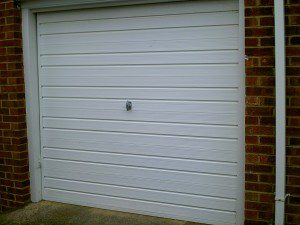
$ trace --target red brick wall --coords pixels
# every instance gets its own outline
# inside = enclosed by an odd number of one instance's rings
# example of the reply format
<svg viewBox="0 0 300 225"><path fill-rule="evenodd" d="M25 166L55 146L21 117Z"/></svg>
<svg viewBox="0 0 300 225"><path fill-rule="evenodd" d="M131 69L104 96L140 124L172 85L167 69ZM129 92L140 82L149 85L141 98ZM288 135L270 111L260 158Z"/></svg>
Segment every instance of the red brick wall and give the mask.
<svg viewBox="0 0 300 225"><path fill-rule="evenodd" d="M286 191L291 194L291 198L287 199L286 210L286 225L292 225L300 224L300 0L286 0L286 34L287 38L286 41L287 45L286 50L287 58L286 63L287 61L287 182Z"/></svg>
<svg viewBox="0 0 300 225"><path fill-rule="evenodd" d="M269 0L245 0L246 54L249 58L246 64L246 166L246 181L245 186L246 192L245 201L245 214L246 220L245 224L251 225L262 224L267 224L273 220L274 216L274 195L275 187L274 183L275 177L275 169L274 165L275 159L275 91L274 82L275 84L274 70L274 30L273 1Z"/></svg>
<svg viewBox="0 0 300 225"><path fill-rule="evenodd" d="M24 80L23 76L22 61L21 34L21 25L20 10L15 9L14 5L12 0L2 0L0 3L0 211L19 206L28 201L29 197L29 182L27 144L26 134L25 113Z"/></svg>
<svg viewBox="0 0 300 225"><path fill-rule="evenodd" d="M246 53L250 59L246 62L246 163L246 191L245 214L246 220L245 224L253 225L260 224L268 224L274 221L275 161L275 104L274 63L274 33L273 0L245 0L246 28ZM292 196L287 200L286 209L286 225L292 225L300 224L300 0L285 0L286 7L287 65L287 180L287 192Z"/></svg>

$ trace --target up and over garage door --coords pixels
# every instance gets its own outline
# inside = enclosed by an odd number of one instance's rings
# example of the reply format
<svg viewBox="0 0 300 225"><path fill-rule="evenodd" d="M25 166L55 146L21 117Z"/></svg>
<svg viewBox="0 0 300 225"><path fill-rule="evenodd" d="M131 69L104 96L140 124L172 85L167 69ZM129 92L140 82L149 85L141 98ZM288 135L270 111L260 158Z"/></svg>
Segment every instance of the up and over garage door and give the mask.
<svg viewBox="0 0 300 225"><path fill-rule="evenodd" d="M239 95L242 77L240 68L238 0L199 1L192 1L125 6L42 13L38 13L38 42L42 154L43 199L160 216L213 224L235 224L241 184L238 174L239 166L240 139L241 125L239 121L243 98ZM126 106L127 101L132 102L132 109L127 111Z"/></svg>

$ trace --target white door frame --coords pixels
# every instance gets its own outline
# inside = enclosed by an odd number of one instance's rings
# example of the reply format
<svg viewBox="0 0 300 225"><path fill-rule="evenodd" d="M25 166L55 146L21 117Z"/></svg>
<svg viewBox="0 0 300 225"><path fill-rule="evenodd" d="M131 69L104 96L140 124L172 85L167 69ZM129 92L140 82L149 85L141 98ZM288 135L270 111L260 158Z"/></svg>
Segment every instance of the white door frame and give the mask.
<svg viewBox="0 0 300 225"><path fill-rule="evenodd" d="M177 1L175 0L22 0L22 23L23 45L24 68L25 84L26 106L28 144L31 199L33 202L38 202L42 200L42 183L41 160L41 146L40 123L39 78L38 73L37 36L37 20L36 16L38 12L46 12L87 8L91 8L118 5L128 5L150 3L166 2ZM240 105L238 124L240 126L239 147L238 175L239 187L237 206L237 224L240 225L244 224L245 168L245 92L245 56L244 9L244 0L239 0L239 34L240 40L239 44L240 56L240 62L239 60L241 78L239 87ZM183 0L176 0L179 1L185 1Z"/></svg>

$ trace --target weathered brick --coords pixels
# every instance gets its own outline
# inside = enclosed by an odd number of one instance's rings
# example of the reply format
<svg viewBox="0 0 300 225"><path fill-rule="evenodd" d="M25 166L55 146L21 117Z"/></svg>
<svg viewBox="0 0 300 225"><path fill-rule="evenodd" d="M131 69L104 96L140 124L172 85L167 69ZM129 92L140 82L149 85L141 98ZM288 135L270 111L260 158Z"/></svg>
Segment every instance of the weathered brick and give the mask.
<svg viewBox="0 0 300 225"><path fill-rule="evenodd" d="M25 106L24 95L24 83L22 59L21 23L20 10L15 9L14 5L12 0L5 0L1 2L0 9L1 18L0 35L0 80L1 84L0 89L0 176L0 211L9 209L23 205L29 200L29 184L28 161L28 156L26 140Z"/></svg>

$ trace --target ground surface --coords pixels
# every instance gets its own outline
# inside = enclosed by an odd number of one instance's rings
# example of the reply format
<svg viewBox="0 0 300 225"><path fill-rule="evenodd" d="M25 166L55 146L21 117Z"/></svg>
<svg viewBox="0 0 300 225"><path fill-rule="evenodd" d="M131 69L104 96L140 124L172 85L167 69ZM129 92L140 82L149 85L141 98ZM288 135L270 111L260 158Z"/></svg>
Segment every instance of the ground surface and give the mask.
<svg viewBox="0 0 300 225"><path fill-rule="evenodd" d="M0 214L0 225L199 225L201 224L153 217L112 211L72 205L43 201L35 204L30 204L24 208L11 212Z"/></svg>

